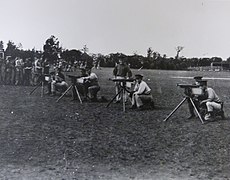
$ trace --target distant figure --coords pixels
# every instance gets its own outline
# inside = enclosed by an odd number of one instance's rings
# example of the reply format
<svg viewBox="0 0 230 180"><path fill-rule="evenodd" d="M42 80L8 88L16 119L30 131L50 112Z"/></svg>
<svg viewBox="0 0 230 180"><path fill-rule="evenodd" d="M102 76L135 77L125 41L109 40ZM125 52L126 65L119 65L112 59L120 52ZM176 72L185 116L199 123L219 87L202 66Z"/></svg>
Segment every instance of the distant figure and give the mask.
<svg viewBox="0 0 230 180"><path fill-rule="evenodd" d="M37 81L39 81L42 74L42 64L41 59L35 58L34 66L33 79L33 83L36 85L38 85L39 82Z"/></svg>
<svg viewBox="0 0 230 180"><path fill-rule="evenodd" d="M29 85L33 85L32 80L32 63L30 58L26 58L24 65L24 85L28 86Z"/></svg>
<svg viewBox="0 0 230 180"><path fill-rule="evenodd" d="M15 85L19 85L22 84L23 78L23 64L24 64L22 59L18 57L16 57L15 62Z"/></svg>
<svg viewBox="0 0 230 180"><path fill-rule="evenodd" d="M5 82L7 85L14 84L14 74L15 76L14 71L15 67L14 65L14 61L9 55L6 60L5 69Z"/></svg>
<svg viewBox="0 0 230 180"><path fill-rule="evenodd" d="M137 109L135 108L142 109L143 109L145 104L151 104L152 108L154 104L153 102L153 98L151 93L151 89L150 88L145 81L141 80L143 79L143 75L139 74L137 74L135 75L136 83L133 92L131 94L131 99L132 105L131 109Z"/></svg>
<svg viewBox="0 0 230 180"><path fill-rule="evenodd" d="M3 84L5 83L5 62L4 58L0 58L0 83Z"/></svg>
<svg viewBox="0 0 230 180"><path fill-rule="evenodd" d="M129 66L125 63L124 58L120 58L119 61L119 62L115 67L113 71L114 78L117 79L131 78L132 77L132 73ZM119 93L121 89L121 82L115 82L115 86L116 94L118 94ZM116 103L119 103L120 102L122 98L121 93L117 96L116 97ZM125 99L127 96L127 92L125 95Z"/></svg>

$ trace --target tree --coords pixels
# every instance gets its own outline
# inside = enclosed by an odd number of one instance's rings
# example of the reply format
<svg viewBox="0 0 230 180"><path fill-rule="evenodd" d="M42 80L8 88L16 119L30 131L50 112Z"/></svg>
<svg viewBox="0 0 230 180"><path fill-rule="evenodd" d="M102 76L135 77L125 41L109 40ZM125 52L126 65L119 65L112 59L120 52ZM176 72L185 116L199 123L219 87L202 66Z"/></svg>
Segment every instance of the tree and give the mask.
<svg viewBox="0 0 230 180"><path fill-rule="evenodd" d="M103 55L99 53L97 54L92 54L91 56L93 60L93 67L99 69L100 69L101 65L103 66L105 61L105 59L104 55Z"/></svg>
<svg viewBox="0 0 230 180"><path fill-rule="evenodd" d="M73 49L71 50L65 50L61 53L61 57L67 61L68 63L73 64L74 64L75 61L79 61L81 60L82 52L79 50Z"/></svg>
<svg viewBox="0 0 230 180"><path fill-rule="evenodd" d="M43 53L43 59L47 59L48 61L48 62L52 63L56 62L59 57L61 53L62 49L63 48L59 47L59 43L58 38L57 39L54 35L50 35L52 36L45 41L45 45L43 47L44 52Z"/></svg>
<svg viewBox="0 0 230 180"><path fill-rule="evenodd" d="M83 49L80 49L84 52L82 53L87 53L89 50L86 44L85 46L84 44Z"/></svg>
<svg viewBox="0 0 230 180"><path fill-rule="evenodd" d="M175 59L178 59L179 57L179 53L185 48L181 46L178 46L174 49L176 49L176 54Z"/></svg>
<svg viewBox="0 0 230 180"><path fill-rule="evenodd" d="M153 54L153 52L152 48L149 47L147 50L147 58L151 58Z"/></svg>
<svg viewBox="0 0 230 180"><path fill-rule="evenodd" d="M86 53L83 53L81 57L82 66L88 67L92 68L93 66L93 58Z"/></svg>
<svg viewBox="0 0 230 180"><path fill-rule="evenodd" d="M16 56L17 52L17 48L13 41L8 41L6 51L5 52L6 56L12 56L14 59L17 55Z"/></svg>

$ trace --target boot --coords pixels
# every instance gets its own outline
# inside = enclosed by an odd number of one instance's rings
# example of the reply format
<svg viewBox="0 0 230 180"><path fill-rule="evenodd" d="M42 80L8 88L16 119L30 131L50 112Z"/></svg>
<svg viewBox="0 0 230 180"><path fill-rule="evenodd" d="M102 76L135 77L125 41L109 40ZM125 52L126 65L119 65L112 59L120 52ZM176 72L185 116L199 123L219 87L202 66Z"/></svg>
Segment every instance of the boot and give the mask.
<svg viewBox="0 0 230 180"><path fill-rule="evenodd" d="M214 120L213 113L214 112L209 112L205 115L204 120L209 121L213 121Z"/></svg>

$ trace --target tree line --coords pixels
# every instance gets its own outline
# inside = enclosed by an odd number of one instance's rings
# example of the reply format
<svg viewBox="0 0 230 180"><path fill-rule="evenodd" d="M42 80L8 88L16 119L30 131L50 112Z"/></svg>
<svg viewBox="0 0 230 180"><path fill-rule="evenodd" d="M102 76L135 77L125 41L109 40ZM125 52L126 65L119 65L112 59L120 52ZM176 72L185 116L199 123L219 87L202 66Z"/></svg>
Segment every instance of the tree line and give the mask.
<svg viewBox="0 0 230 180"><path fill-rule="evenodd" d="M192 58L180 57L179 54L183 49L183 47L179 46L176 49L176 57L169 57L165 54L162 55L156 51L155 51L150 48L148 48L146 52L146 56L140 55L135 53L132 55L127 55L119 52L115 53L111 53L107 55L99 54L92 54L87 51L89 51L86 45L81 49L70 49L72 50L62 48L58 39L52 34L45 42L43 47L43 51L39 51L35 49L28 50L24 50L21 44L16 45L12 40L7 42L5 50L3 41L0 41L0 50L4 51L5 57L9 56L13 59L17 57L24 59L28 59L28 58L32 61L36 58L46 59L50 63L55 63L61 59L66 63L72 65L76 64L76 63L94 67L114 67L117 62L119 58L124 58L131 68L140 69L138 68L151 69L174 70L186 70L191 67L195 67L210 66L212 62L223 62L222 58L218 57L204 58L198 58L196 57ZM230 57L226 60L230 63Z"/></svg>

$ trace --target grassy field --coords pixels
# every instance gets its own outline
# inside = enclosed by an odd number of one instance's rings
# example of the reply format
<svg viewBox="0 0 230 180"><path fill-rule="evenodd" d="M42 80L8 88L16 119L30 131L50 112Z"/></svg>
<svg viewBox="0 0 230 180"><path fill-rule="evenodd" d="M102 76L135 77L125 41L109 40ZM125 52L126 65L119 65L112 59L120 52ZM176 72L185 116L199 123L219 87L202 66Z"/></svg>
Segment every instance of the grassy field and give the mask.
<svg viewBox="0 0 230 180"><path fill-rule="evenodd" d="M0 179L44 180L83 179L101 179L105 180L110 179L166 179L230 179L230 127L229 118L230 100L229 96L230 78L229 72L205 72L173 71L141 70L145 80L150 85L156 106L156 110L135 111L127 108L131 106L128 102L126 112L122 112L122 104L112 104L106 109L107 103L71 102L70 94L56 103L58 97L40 96L40 89L29 95L33 87L13 86L0 86L0 109L1 113L0 120ZM186 119L189 115L186 102L168 121L162 122L166 117L183 98L183 90L175 85L179 83L193 83L192 76L202 75L214 89L224 102L224 108L227 119L223 120L218 119L212 123L201 124L198 118L190 120ZM115 95L114 83L108 79L112 77L112 68L103 68L99 70L93 70L98 74L101 87L99 95L110 99ZM138 70L133 70L134 75Z"/></svg>

